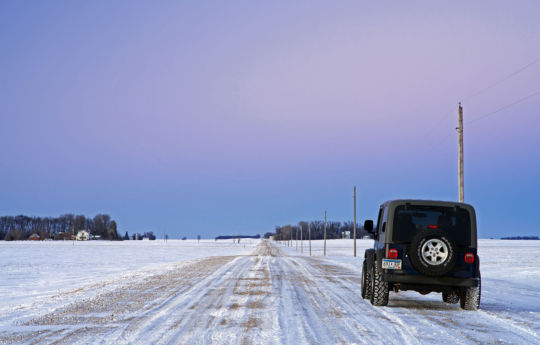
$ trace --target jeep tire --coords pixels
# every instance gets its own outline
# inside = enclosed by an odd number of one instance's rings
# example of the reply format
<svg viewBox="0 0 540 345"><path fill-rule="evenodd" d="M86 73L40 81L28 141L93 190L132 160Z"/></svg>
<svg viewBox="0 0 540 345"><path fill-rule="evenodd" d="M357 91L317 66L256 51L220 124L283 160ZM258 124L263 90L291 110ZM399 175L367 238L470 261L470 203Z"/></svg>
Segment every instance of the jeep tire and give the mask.
<svg viewBox="0 0 540 345"><path fill-rule="evenodd" d="M461 289L460 298L460 305L462 309L474 311L478 309L480 305L481 295L481 277L478 282L478 287L467 287Z"/></svg>
<svg viewBox="0 0 540 345"><path fill-rule="evenodd" d="M456 304L459 302L460 298L459 299L459 294L455 294L444 292L442 292L442 299L445 303L452 304Z"/></svg>
<svg viewBox="0 0 540 345"><path fill-rule="evenodd" d="M373 268L371 276L371 297L370 295L371 304L375 306L386 306L388 303L389 295L389 291L388 282L382 281L382 269L379 268L377 262L373 262Z"/></svg>
<svg viewBox="0 0 540 345"><path fill-rule="evenodd" d="M420 272L429 276L441 276L453 269L456 263L456 258L455 245L448 238L442 230L438 229L427 229L420 232L412 238L409 250L409 255L413 266Z"/></svg>
<svg viewBox="0 0 540 345"><path fill-rule="evenodd" d="M362 268L361 290L361 295L363 299L371 299L372 292L371 291L371 282L370 275L367 269L367 262L368 261L364 260Z"/></svg>

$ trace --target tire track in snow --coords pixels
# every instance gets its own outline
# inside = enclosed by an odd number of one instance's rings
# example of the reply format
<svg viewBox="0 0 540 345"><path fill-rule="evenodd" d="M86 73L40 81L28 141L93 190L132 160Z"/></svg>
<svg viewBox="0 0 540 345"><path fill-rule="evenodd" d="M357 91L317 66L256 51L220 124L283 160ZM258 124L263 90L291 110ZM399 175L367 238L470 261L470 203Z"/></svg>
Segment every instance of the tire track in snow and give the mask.
<svg viewBox="0 0 540 345"><path fill-rule="evenodd" d="M17 343L81 343L96 342L107 343L113 333L124 329L129 325L136 324L141 315L156 314L163 305L167 305L167 301L174 300L177 295L181 294L193 284L213 270L236 258L234 257L212 257L180 264L178 268L144 277L139 280L128 280L112 291L107 290L88 299L59 308L48 314L29 320L15 329L20 332L16 335ZM13 335L0 336L0 343L4 342L11 343L10 339L14 339Z"/></svg>
<svg viewBox="0 0 540 345"><path fill-rule="evenodd" d="M318 259L301 257L285 261L285 265L291 265L298 268L291 273L302 278L290 277L289 281L294 282L301 278L302 284L297 284L295 289L298 303L304 304L304 308L315 307L320 311L301 316L304 320L304 333L314 333L318 336L314 339L306 338L303 343L349 343L382 344L394 343L407 344L419 344L414 336L405 328L391 326L396 322L381 314L379 310L375 309L361 299L359 290L360 286L358 277L353 273L336 266L324 264ZM390 323L390 327L386 327L385 331L381 332L381 320ZM304 303L308 300L312 303Z"/></svg>
<svg viewBox="0 0 540 345"><path fill-rule="evenodd" d="M191 315L195 309L208 308L209 305L223 302L220 298L223 295L221 289L209 284L212 283L220 283L227 278L229 274L235 274L234 269L237 265L232 264L239 259L237 258L227 263L215 271L211 272L201 280L171 298L157 308L141 316L137 322L131 324L118 336L127 343L168 343L178 336L178 330L187 329L193 329L203 322L200 317L194 319ZM206 317L205 322L207 326L212 320L209 315L204 314ZM118 343L118 339L116 339L110 343Z"/></svg>
<svg viewBox="0 0 540 345"><path fill-rule="evenodd" d="M271 255L280 254L276 247L259 246L252 256L239 257L232 261L204 279L167 306L167 312L159 315L149 315L144 323L144 327L140 327L126 339L128 343L182 344L259 343L277 343L274 329L271 306L273 304L270 288L270 277L268 261ZM158 327L162 332L154 332ZM266 333L260 329L270 329Z"/></svg>

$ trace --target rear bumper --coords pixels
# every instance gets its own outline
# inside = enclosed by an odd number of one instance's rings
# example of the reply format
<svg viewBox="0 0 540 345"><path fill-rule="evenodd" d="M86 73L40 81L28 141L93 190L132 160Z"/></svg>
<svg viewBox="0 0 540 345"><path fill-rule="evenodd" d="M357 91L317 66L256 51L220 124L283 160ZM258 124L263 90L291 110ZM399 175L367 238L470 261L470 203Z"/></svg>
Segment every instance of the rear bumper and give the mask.
<svg viewBox="0 0 540 345"><path fill-rule="evenodd" d="M391 283L400 283L414 285L439 286L466 287L478 287L479 278L467 278L445 277L432 277L421 275L412 275L392 274L386 273L382 275L382 280Z"/></svg>

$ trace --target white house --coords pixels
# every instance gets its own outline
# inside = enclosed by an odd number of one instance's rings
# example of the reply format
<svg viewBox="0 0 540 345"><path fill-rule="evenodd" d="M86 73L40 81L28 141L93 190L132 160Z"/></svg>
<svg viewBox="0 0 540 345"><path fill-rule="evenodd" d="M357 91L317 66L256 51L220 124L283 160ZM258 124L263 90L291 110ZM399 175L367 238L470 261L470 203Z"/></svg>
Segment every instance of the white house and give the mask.
<svg viewBox="0 0 540 345"><path fill-rule="evenodd" d="M79 230L76 236L76 240L81 241L85 241L89 240L90 236L89 232L85 230Z"/></svg>

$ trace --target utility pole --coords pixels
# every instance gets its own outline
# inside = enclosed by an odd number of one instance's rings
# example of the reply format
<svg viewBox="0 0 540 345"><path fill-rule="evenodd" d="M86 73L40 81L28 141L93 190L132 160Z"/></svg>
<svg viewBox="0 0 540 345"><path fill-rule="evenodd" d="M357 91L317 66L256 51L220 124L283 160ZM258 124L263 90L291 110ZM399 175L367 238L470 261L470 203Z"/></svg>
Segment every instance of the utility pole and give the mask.
<svg viewBox="0 0 540 345"><path fill-rule="evenodd" d="M293 229L291 225L290 229L289 236L288 246L291 247L292 247L292 229Z"/></svg>
<svg viewBox="0 0 540 345"><path fill-rule="evenodd" d="M459 149L459 160L458 164L459 182L459 201L464 203L464 180L463 157L463 109L460 101L458 109L458 125L457 129L458 133Z"/></svg>
<svg viewBox="0 0 540 345"><path fill-rule="evenodd" d="M357 253L356 240L356 186L354 186L354 218L353 229L354 247L354 256L355 258Z"/></svg>
<svg viewBox="0 0 540 345"><path fill-rule="evenodd" d="M303 229L304 228L300 227L301 232L300 232L301 248L301 254L303 254Z"/></svg>
<svg viewBox="0 0 540 345"><path fill-rule="evenodd" d="M309 254L311 257L312 253L311 240L311 236L310 223L308 223L309 240Z"/></svg>
<svg viewBox="0 0 540 345"><path fill-rule="evenodd" d="M298 225L296 228L296 243L295 241L296 245L296 252L298 249Z"/></svg>
<svg viewBox="0 0 540 345"><path fill-rule="evenodd" d="M325 209L325 214L324 231L324 256L326 256L326 243L327 235L326 231L327 219L327 212Z"/></svg>

